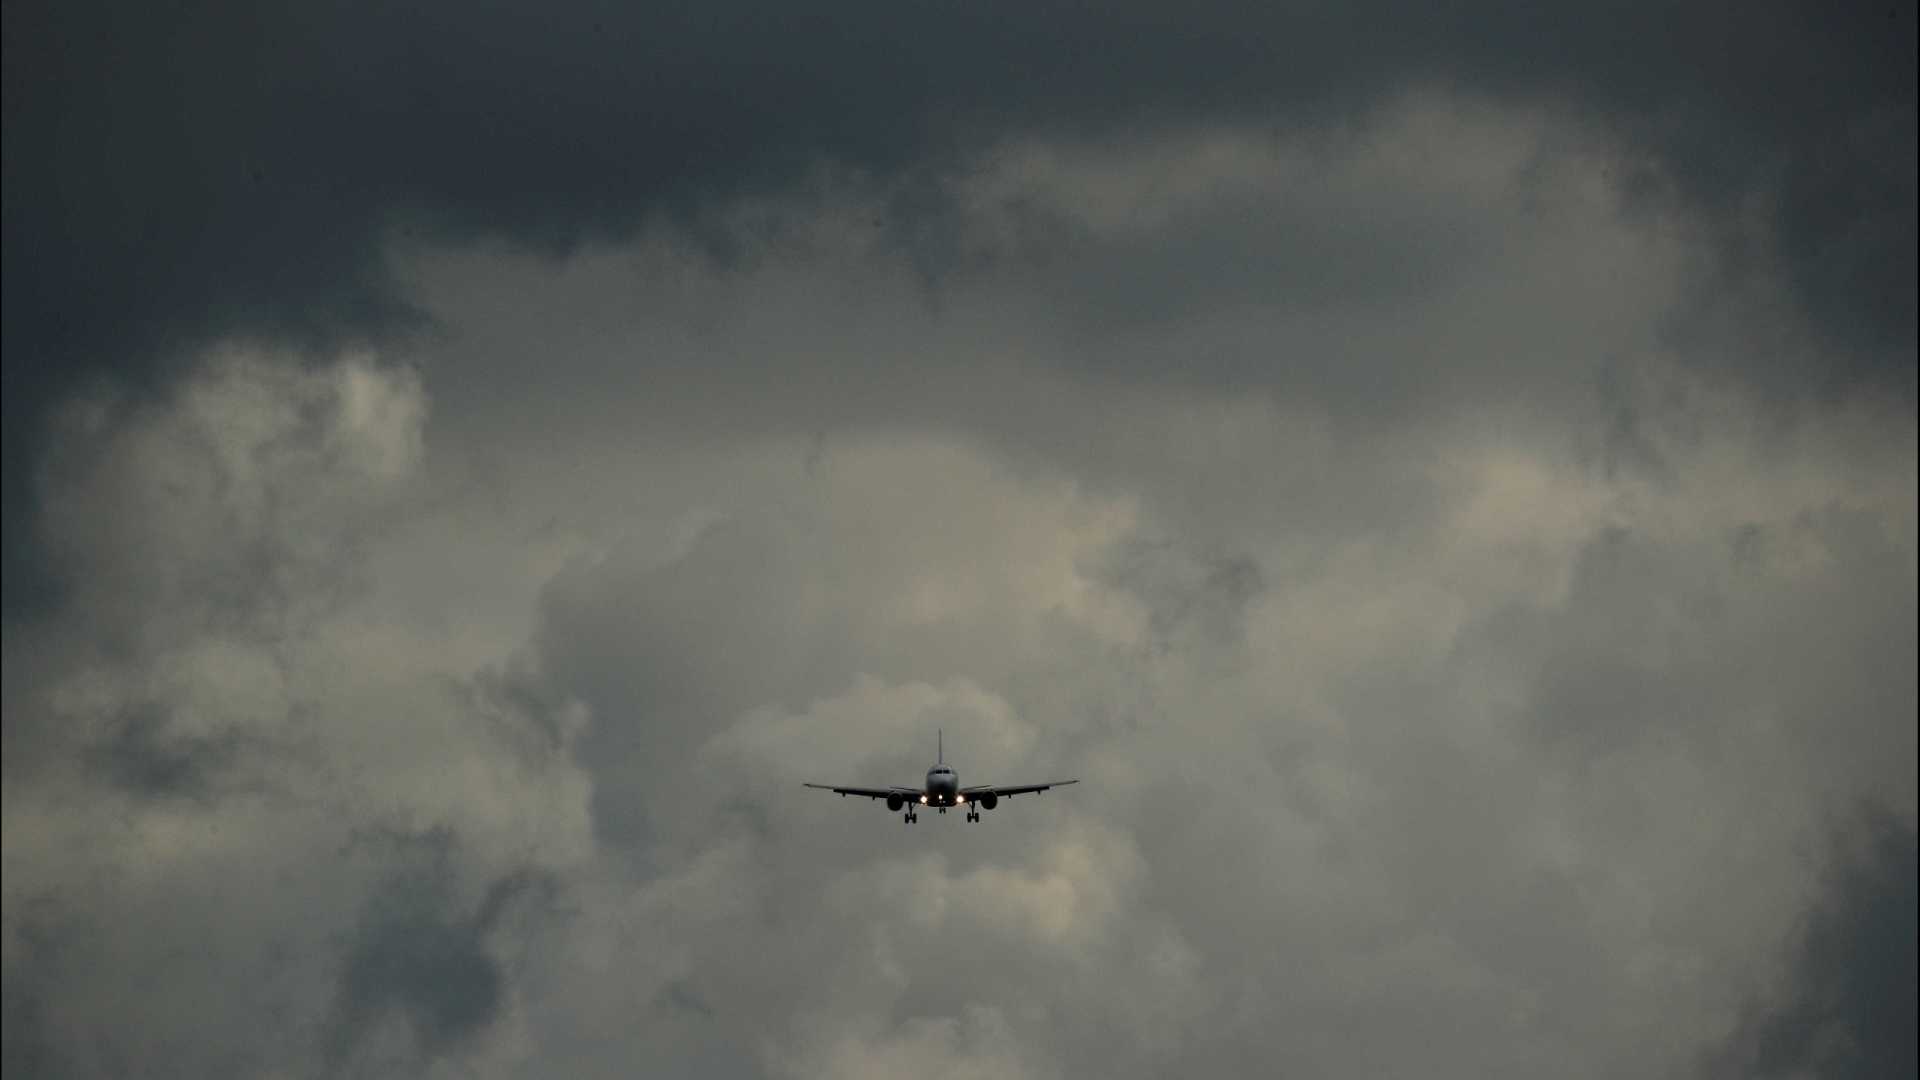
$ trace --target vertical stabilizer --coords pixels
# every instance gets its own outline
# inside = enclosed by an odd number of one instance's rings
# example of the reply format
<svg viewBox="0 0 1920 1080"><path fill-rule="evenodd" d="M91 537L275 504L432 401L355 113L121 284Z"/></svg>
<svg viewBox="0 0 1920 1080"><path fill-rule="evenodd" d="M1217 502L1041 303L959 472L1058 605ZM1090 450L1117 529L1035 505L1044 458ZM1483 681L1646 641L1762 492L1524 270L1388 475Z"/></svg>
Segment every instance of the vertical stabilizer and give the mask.
<svg viewBox="0 0 1920 1080"><path fill-rule="evenodd" d="M937 764L944 764L943 736L943 729L937 729Z"/></svg>

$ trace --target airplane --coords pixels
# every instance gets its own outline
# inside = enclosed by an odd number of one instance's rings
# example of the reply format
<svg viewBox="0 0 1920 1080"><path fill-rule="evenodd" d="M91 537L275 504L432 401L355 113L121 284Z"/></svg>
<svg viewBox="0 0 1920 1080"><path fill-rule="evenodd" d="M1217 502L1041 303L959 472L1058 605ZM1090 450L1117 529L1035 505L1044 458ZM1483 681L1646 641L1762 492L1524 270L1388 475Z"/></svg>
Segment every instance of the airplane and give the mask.
<svg viewBox="0 0 1920 1080"><path fill-rule="evenodd" d="M845 787L803 782L804 787L828 790L843 796L854 795L886 800L889 811L900 812L905 806L904 823L912 824L918 821L917 809L921 806L935 807L943 815L950 807L966 805L968 822L979 822L981 810L993 810L1001 797L1043 792L1053 787L1078 783L1077 778L1038 784L1007 786L986 785L963 788L958 786L957 773L944 763L944 741L942 731L938 734L937 761L927 772L924 788L901 787L877 788Z"/></svg>

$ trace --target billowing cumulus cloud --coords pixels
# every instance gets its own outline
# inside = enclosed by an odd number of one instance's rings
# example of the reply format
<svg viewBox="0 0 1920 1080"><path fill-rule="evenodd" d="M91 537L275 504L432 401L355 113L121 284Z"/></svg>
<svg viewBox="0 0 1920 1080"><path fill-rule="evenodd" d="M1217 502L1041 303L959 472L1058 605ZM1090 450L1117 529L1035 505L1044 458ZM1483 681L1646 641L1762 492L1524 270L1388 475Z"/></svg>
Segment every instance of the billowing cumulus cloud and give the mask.
<svg viewBox="0 0 1920 1080"><path fill-rule="evenodd" d="M339 13L187 18L165 37L177 66L137 49L113 79L83 83L107 13L8 8L8 355L96 357L9 405L9 568L36 575L6 622L4 964L9 1075L823 1076L990 1070L998 1075L1846 1075L1909 1062L1913 939L1916 475L1911 366L1911 165L1873 135L1913 112L1879 21L1780 8L1721 33L1701 13L1619 14L1614 24L1397 12L1378 35L1336 18L1197 11L1178 31L1038 12L1001 24L879 11L780 26L736 13L666 31L623 15L523 28L480 13L444 36L418 11L368 26ZM1080 777L1081 785L918 823L799 783L912 784L940 732L964 784ZM105 115L130 118L91 146L146 154L142 184L23 147Z"/></svg>
<svg viewBox="0 0 1920 1080"><path fill-rule="evenodd" d="M354 359L308 371L282 356L220 354L161 403L90 401L76 406L49 479L49 535L84 580L59 619L21 642L10 629L7 683L6 903L9 1067L88 1075L143 1067L183 1073L271 1070L313 1051L332 1061L358 1042L357 1030L395 1012L412 1020L422 1045L439 1050L484 1024L494 1009L493 964L477 943L498 917L464 911L465 895L577 857L586 838L585 785L554 752L530 759L464 707L451 682L459 647L411 621L394 622L370 603L369 550L397 542L394 520L416 495L426 397L413 374Z"/></svg>

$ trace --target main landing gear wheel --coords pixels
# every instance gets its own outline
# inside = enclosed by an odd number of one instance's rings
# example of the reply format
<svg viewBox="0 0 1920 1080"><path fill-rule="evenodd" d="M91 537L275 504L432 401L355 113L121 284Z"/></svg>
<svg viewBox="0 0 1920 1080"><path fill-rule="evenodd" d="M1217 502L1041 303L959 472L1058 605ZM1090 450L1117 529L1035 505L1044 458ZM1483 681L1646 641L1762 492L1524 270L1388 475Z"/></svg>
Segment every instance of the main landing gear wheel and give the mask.
<svg viewBox="0 0 1920 1080"><path fill-rule="evenodd" d="M917 814L909 812L904 815L903 819L904 823L911 824L917 822Z"/></svg>
<svg viewBox="0 0 1920 1080"><path fill-rule="evenodd" d="M980 814L976 811L968 812L967 819L970 822L978 822L980 819Z"/></svg>

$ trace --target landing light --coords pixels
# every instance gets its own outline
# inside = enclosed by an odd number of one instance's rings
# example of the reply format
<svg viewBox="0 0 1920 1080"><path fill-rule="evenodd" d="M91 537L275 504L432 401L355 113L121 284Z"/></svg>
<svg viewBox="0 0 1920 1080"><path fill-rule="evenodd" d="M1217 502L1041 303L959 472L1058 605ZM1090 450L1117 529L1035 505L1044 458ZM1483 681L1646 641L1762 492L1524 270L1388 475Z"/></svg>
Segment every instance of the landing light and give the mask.
<svg viewBox="0 0 1920 1080"><path fill-rule="evenodd" d="M929 800L926 795L922 795L919 801L923 804L927 804Z"/></svg>

